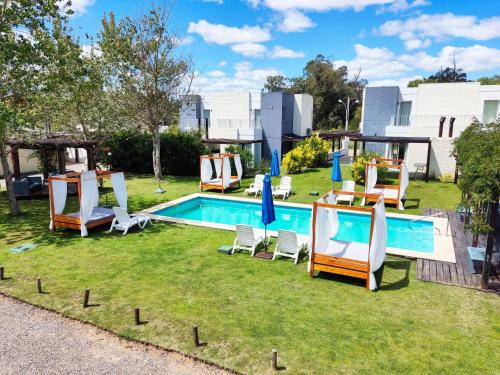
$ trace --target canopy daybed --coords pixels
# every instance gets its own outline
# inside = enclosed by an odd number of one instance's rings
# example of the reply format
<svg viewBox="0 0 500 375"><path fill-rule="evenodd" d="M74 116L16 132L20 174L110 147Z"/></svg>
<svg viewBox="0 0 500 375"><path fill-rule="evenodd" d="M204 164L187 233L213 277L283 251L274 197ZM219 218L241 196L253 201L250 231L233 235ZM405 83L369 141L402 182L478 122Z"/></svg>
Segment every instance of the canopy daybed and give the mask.
<svg viewBox="0 0 500 375"><path fill-rule="evenodd" d="M222 194L227 189L236 187L240 187L243 170L240 155L238 154L221 154L219 155L202 155L200 158L200 188L202 192L205 189L210 189L221 190ZM237 173L236 177L231 175L231 166L230 161L231 157L234 161L235 167ZM212 165L212 160L213 162L213 168Z"/></svg>
<svg viewBox="0 0 500 375"><path fill-rule="evenodd" d="M332 191L313 203L309 250L309 268L310 276L314 277L315 271L321 271L349 276L366 280L366 288L373 290L377 288L376 281L374 274L383 264L386 252L387 232L384 199L382 195L373 195L355 192L343 191ZM339 222L337 210L354 211L370 214L370 230L368 243L339 240L334 239L343 224ZM370 207L341 206L334 203L337 195L351 195L371 198L377 202L374 206Z"/></svg>
<svg viewBox="0 0 500 375"><path fill-rule="evenodd" d="M395 204L400 210L404 210L404 206L403 201L407 187L409 183L409 176L408 169L404 160L398 159L389 159L380 158L371 160L371 163L366 164L365 171L365 194L380 194L384 196L384 201L388 204ZM377 184L377 167L393 169L398 170L398 184L392 185ZM362 201L361 206L368 202L373 202L375 198L366 197Z"/></svg>
<svg viewBox="0 0 500 375"><path fill-rule="evenodd" d="M120 207L127 209L127 192L125 182L124 174L121 172L97 171L93 170L88 172L78 173L69 173L64 175L50 176L49 181L50 215L51 219L49 228L53 231L59 228L65 228L69 229L80 230L82 237L88 236L88 229L112 222L114 215L111 208L99 207L99 198L98 181L108 177L111 181L116 199ZM67 187L68 183L73 183L77 185L79 205L79 211L74 213L63 213L65 208L68 189Z"/></svg>

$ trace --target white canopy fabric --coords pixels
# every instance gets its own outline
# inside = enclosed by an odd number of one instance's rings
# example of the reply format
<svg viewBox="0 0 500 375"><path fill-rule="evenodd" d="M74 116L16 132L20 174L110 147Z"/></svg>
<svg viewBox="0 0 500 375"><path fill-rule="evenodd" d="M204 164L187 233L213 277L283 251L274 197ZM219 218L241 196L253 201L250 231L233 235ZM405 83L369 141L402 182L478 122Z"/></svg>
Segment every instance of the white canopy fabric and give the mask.
<svg viewBox="0 0 500 375"><path fill-rule="evenodd" d="M99 198L97 181L96 176L96 172L92 170L93 171L83 172L81 175L81 188L80 211L80 228L82 237L86 237L88 234L88 232L85 224L89 221L92 215L93 209L98 206Z"/></svg>
<svg viewBox="0 0 500 375"><path fill-rule="evenodd" d="M217 159L213 159L216 173L216 177L214 178L220 178L222 169L222 160L218 158Z"/></svg>
<svg viewBox="0 0 500 375"><path fill-rule="evenodd" d="M54 213L58 215L62 214L64 210L67 198L67 181L59 180L52 180L51 187L52 187L52 191L53 203ZM53 230L54 228L53 218L51 217L50 225L49 226L50 230Z"/></svg>
<svg viewBox="0 0 500 375"><path fill-rule="evenodd" d="M400 210L404 210L403 200L405 197L405 193L409 183L409 175L408 168L404 160L401 166L401 176L399 198L400 198L399 202L398 207Z"/></svg>
<svg viewBox="0 0 500 375"><path fill-rule="evenodd" d="M376 280L374 274L382 265L385 259L386 254L387 234L387 228L385 208L383 197L380 200L375 206L375 220L373 229L372 240L370 248L370 266L369 285L369 289L373 290L377 289Z"/></svg>
<svg viewBox="0 0 500 375"><path fill-rule="evenodd" d="M368 166L367 179L365 182L365 193L370 193L371 191L375 186L377 182L378 175L377 174L377 167L374 165L370 166ZM363 198L360 206L364 206L366 200L367 199ZM371 164L376 164L376 160L372 159L370 163Z"/></svg>
<svg viewBox="0 0 500 375"><path fill-rule="evenodd" d="M111 181L116 199L120 207L127 211L127 205L128 195L126 187L125 179L123 171L118 173L111 174Z"/></svg>
<svg viewBox="0 0 500 375"><path fill-rule="evenodd" d="M211 180L213 172L211 162L209 158L202 158L201 171L201 181L204 183L208 182Z"/></svg>
<svg viewBox="0 0 500 375"><path fill-rule="evenodd" d="M234 161L236 170L237 172L238 180L241 180L243 174L243 170L241 160L241 158L239 154L236 154L234 157Z"/></svg>
<svg viewBox="0 0 500 375"><path fill-rule="evenodd" d="M334 204L335 204L335 200L336 196L333 191L330 191L326 197L325 198L325 203Z"/></svg>
<svg viewBox="0 0 500 375"><path fill-rule="evenodd" d="M338 233L339 227L339 221L337 211L336 209L323 207L317 207L316 218L316 226L313 228L313 221L311 217L308 249L309 247L309 258L308 269L310 271L313 247L312 244L313 230L315 230L315 242L314 251L320 250L328 248L330 240Z"/></svg>
<svg viewBox="0 0 500 375"><path fill-rule="evenodd" d="M231 182L231 168L230 161L229 157L224 157L223 160L223 186L224 188L228 188L230 186Z"/></svg>

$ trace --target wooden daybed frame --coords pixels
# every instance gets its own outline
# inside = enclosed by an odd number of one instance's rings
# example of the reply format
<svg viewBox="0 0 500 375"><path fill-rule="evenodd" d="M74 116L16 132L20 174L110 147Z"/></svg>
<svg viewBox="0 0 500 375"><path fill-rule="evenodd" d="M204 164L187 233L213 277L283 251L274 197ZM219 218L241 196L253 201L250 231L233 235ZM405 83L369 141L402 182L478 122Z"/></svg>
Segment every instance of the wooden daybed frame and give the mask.
<svg viewBox="0 0 500 375"><path fill-rule="evenodd" d="M226 189L233 188L241 186L241 180L236 176L231 176L231 180L230 185L226 188L224 188L224 157L230 158L234 158L237 154L233 154L225 153L227 154L211 155L204 155L200 156L200 177L201 175L202 163L203 159L216 160L221 160L221 170L220 183L204 183L200 178L200 189L202 192L206 189L220 190L223 195L225 190ZM216 179L219 179L218 175Z"/></svg>
<svg viewBox="0 0 500 375"><path fill-rule="evenodd" d="M370 250L372 242L374 222L375 218L375 207L365 207L349 206L320 202L327 197L329 193L327 193L318 200L313 203L312 220L312 246L310 258L310 277L314 279L315 271L320 271L348 276L361 279L366 280L366 288L369 288L370 260ZM370 236L368 247L367 262L358 260L317 253L316 248L316 219L317 211L319 207L336 209L341 210L353 211L369 213L371 217ZM371 199L377 202L381 199L381 195L375 194L368 194L359 192L339 191L332 191L336 195L353 195Z"/></svg>
<svg viewBox="0 0 500 375"><path fill-rule="evenodd" d="M388 197L384 195L384 202L387 204L394 204L398 206L400 201L401 187L402 167L402 163L405 161L401 159L376 158L376 163L367 163L365 167L365 184L367 184L368 178L368 170L370 166L385 168L391 168L398 169L398 184L396 185L377 184L372 188L378 189L382 189L397 190L396 198ZM366 196L366 202L376 202L378 199L371 197ZM367 194L370 195L379 195L376 193L374 194Z"/></svg>
<svg viewBox="0 0 500 375"><path fill-rule="evenodd" d="M61 181L65 181L68 183L75 183L77 187L79 206L81 201L81 173L75 172L63 175L53 176L49 176L48 181L50 205L50 211L53 223L52 232L59 228L68 229L80 230L81 228L80 216L73 214L55 214L54 209L54 201L53 196L52 181L58 180ZM112 221L115 215L111 214L97 220L91 220L84 225L89 229L113 222ZM96 170L96 176L97 180L101 180L109 178L113 172Z"/></svg>

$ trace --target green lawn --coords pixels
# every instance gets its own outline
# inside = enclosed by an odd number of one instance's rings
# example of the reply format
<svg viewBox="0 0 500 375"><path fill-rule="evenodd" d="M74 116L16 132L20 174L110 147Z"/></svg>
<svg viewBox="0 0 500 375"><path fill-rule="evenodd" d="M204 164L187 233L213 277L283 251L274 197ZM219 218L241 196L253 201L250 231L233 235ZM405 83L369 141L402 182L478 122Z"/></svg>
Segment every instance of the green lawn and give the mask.
<svg viewBox="0 0 500 375"><path fill-rule="evenodd" d="M119 233L107 234L104 230L92 230L89 237L83 239L74 231L61 231L53 234L48 231L48 201L21 202L26 215L13 219L8 216L6 193L0 191L0 264L4 265L8 279L0 282L0 291L61 312L66 315L94 323L124 336L146 341L194 355L245 373L270 373L270 353L272 348L278 348L280 365L287 367L285 374L451 374L498 374L500 334L500 299L494 294L415 281L415 261L393 257L387 258L383 272L381 289L376 292L367 291L361 281L334 276L308 278L305 260L297 266L286 260L272 262L251 258L247 253L228 256L215 252L219 245L232 243L234 236L232 232L171 224L157 223L141 232L135 230L125 237ZM159 196L151 193L156 187L154 181L146 176L127 179L130 209L135 211L197 191L197 180L192 178L169 178L165 185L167 194ZM455 186L433 182L428 184L412 181L408 192L410 209L405 212L418 214L423 207L453 208L460 196ZM310 202L316 198L307 195L310 190L325 192L330 185L328 168L293 176L293 185L297 192L289 201ZM8 248L24 242L35 242L40 245L37 249L15 255L8 252ZM197 349L192 344L191 327L199 324L201 338L207 345ZM91 302L101 304L84 310L80 305L84 288L92 289ZM136 327L133 323L133 309L139 305L147 324ZM46 295L36 294L35 279L42 276Z"/></svg>

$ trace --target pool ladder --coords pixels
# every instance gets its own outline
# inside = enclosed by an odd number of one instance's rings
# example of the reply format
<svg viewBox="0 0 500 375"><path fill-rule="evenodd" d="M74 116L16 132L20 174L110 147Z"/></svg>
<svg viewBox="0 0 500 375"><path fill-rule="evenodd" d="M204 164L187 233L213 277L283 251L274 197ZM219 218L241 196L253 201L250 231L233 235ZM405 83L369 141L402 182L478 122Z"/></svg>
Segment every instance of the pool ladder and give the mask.
<svg viewBox="0 0 500 375"><path fill-rule="evenodd" d="M444 214L447 216L446 236L449 236L450 222L450 216L448 211L443 211L434 214L422 216L416 219L410 221L409 225L410 224L414 222L419 221L424 219L433 217ZM439 228L433 228L439 232L439 235L441 235L441 233Z"/></svg>

